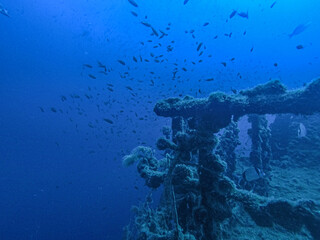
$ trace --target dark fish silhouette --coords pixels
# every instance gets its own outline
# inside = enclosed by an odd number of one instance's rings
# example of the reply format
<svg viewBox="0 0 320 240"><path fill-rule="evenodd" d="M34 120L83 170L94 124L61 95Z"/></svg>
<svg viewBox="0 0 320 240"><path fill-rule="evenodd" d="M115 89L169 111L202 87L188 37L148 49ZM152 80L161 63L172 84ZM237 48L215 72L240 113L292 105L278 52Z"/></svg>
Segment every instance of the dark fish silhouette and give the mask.
<svg viewBox="0 0 320 240"><path fill-rule="evenodd" d="M138 4L133 0L128 0L129 3L135 7L138 7Z"/></svg>
<svg viewBox="0 0 320 240"><path fill-rule="evenodd" d="M136 17L139 15L136 13L137 12L132 11L131 10L131 14Z"/></svg>
<svg viewBox="0 0 320 240"><path fill-rule="evenodd" d="M207 22L202 25L205 26L209 25L209 22Z"/></svg>
<svg viewBox="0 0 320 240"><path fill-rule="evenodd" d="M299 50L304 48L303 45L299 44L301 45L298 45L295 47Z"/></svg>
<svg viewBox="0 0 320 240"><path fill-rule="evenodd" d="M99 61L98 62L97 61L98 65L99 68L103 68L106 73L107 69L106 66Z"/></svg>
<svg viewBox="0 0 320 240"><path fill-rule="evenodd" d="M117 61L122 65L126 65L124 61L120 60Z"/></svg>
<svg viewBox="0 0 320 240"><path fill-rule="evenodd" d="M211 82L209 81L214 81L214 78L209 78L204 81Z"/></svg>
<svg viewBox="0 0 320 240"><path fill-rule="evenodd" d="M310 23L302 24L298 25L289 36L290 38L297 35L302 33L303 32L309 27L311 23L309 22Z"/></svg>
<svg viewBox="0 0 320 240"><path fill-rule="evenodd" d="M151 24L150 24L146 22L142 22L140 23L147 27L151 27Z"/></svg>
<svg viewBox="0 0 320 240"><path fill-rule="evenodd" d="M246 12L242 12L238 13L239 16L243 18L247 18L248 20L248 11Z"/></svg>
<svg viewBox="0 0 320 240"><path fill-rule="evenodd" d="M230 19L234 17L236 15L237 11L235 10L233 10L229 17Z"/></svg>
<svg viewBox="0 0 320 240"><path fill-rule="evenodd" d="M108 123L111 124L113 124L113 121L109 119L105 118L103 120Z"/></svg>
<svg viewBox="0 0 320 240"><path fill-rule="evenodd" d="M89 77L93 79L97 79L96 78L94 75L90 74L88 74Z"/></svg>
<svg viewBox="0 0 320 240"><path fill-rule="evenodd" d="M272 3L270 7L271 8L273 8L276 3L276 1Z"/></svg>
<svg viewBox="0 0 320 240"><path fill-rule="evenodd" d="M199 51L203 43L201 43L203 42L199 43L198 48L197 46L197 51Z"/></svg>
<svg viewBox="0 0 320 240"><path fill-rule="evenodd" d="M156 34L157 38L159 35L157 31L152 27L151 28L155 36Z"/></svg>
<svg viewBox="0 0 320 240"><path fill-rule="evenodd" d="M88 64L83 64L83 67L92 68L93 68L92 65Z"/></svg>
<svg viewBox="0 0 320 240"><path fill-rule="evenodd" d="M184 5L186 5L187 4L189 0L184 0Z"/></svg>

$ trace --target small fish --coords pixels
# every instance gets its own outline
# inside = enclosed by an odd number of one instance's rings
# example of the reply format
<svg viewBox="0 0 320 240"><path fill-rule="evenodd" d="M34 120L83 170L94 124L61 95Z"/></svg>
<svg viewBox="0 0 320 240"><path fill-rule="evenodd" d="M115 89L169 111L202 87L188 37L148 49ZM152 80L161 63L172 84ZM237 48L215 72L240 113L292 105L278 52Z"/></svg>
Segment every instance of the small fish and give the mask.
<svg viewBox="0 0 320 240"><path fill-rule="evenodd" d="M291 34L288 35L290 38L297 35L302 33L303 32L309 27L311 23L310 22L306 24L301 24L296 27Z"/></svg>
<svg viewBox="0 0 320 240"><path fill-rule="evenodd" d="M120 60L117 61L122 65L126 65L124 61Z"/></svg>
<svg viewBox="0 0 320 240"><path fill-rule="evenodd" d="M130 86L126 86L127 89L131 91L133 91L133 90Z"/></svg>
<svg viewBox="0 0 320 240"><path fill-rule="evenodd" d="M197 51L199 51L201 47L203 44L204 43L200 42L197 48Z"/></svg>
<svg viewBox="0 0 320 240"><path fill-rule="evenodd" d="M186 72L188 70L184 67L181 69Z"/></svg>
<svg viewBox="0 0 320 240"><path fill-rule="evenodd" d="M132 6L137 7L138 7L138 4L133 0L128 0L128 1Z"/></svg>
<svg viewBox="0 0 320 240"><path fill-rule="evenodd" d="M234 17L236 15L237 11L235 10L233 10L229 17L230 19Z"/></svg>
<svg viewBox="0 0 320 240"><path fill-rule="evenodd" d="M247 12L243 12L237 13L240 17L245 18L249 19L248 18L248 10Z"/></svg>
<svg viewBox="0 0 320 240"><path fill-rule="evenodd" d="M209 78L204 81L211 82L209 81L214 81L214 78Z"/></svg>
<svg viewBox="0 0 320 240"><path fill-rule="evenodd" d="M184 0L184 5L186 5L187 4L189 0Z"/></svg>
<svg viewBox="0 0 320 240"><path fill-rule="evenodd" d="M276 1L272 3L270 7L271 8L273 8L276 3Z"/></svg>
<svg viewBox="0 0 320 240"><path fill-rule="evenodd" d="M231 91L235 94L237 94L237 90L232 88L231 87Z"/></svg>
<svg viewBox="0 0 320 240"><path fill-rule="evenodd" d="M136 13L137 12L132 11L131 10L131 14L136 17L139 15Z"/></svg>
<svg viewBox="0 0 320 240"><path fill-rule="evenodd" d="M299 44L301 45L298 45L295 47L299 50L304 48L303 45Z"/></svg>
<svg viewBox="0 0 320 240"><path fill-rule="evenodd" d="M0 13L4 15L5 16L10 17L8 12L7 9L6 10L3 6L2 7L0 3Z"/></svg>
<svg viewBox="0 0 320 240"><path fill-rule="evenodd" d="M44 109L41 107L39 107L40 111L43 112L44 112Z"/></svg>
<svg viewBox="0 0 320 240"><path fill-rule="evenodd" d="M83 64L83 67L92 68L93 68L93 66L89 64Z"/></svg>
<svg viewBox="0 0 320 240"><path fill-rule="evenodd" d="M252 47L250 50L250 52L253 52L254 48Z"/></svg>
<svg viewBox="0 0 320 240"><path fill-rule="evenodd" d="M55 113L57 112L56 108L52 107L51 108L50 110Z"/></svg>
<svg viewBox="0 0 320 240"><path fill-rule="evenodd" d="M210 24L208 23L210 22L207 22L203 24L204 27Z"/></svg>
<svg viewBox="0 0 320 240"><path fill-rule="evenodd" d="M299 123L298 132L298 138L306 137L307 133L306 127L305 127L303 123Z"/></svg>
<svg viewBox="0 0 320 240"><path fill-rule="evenodd" d="M141 20L141 24L142 24L147 27L151 27L151 24L150 24L146 22L142 22Z"/></svg>
<svg viewBox="0 0 320 240"><path fill-rule="evenodd" d="M133 56L133 61L136 62L137 62L137 60L135 56Z"/></svg>
<svg viewBox="0 0 320 240"><path fill-rule="evenodd" d="M98 67L102 68L106 68L106 66L99 61L97 61L98 65Z"/></svg>
<svg viewBox="0 0 320 240"><path fill-rule="evenodd" d="M274 67L277 67L278 65L278 63L274 63Z"/></svg>
<svg viewBox="0 0 320 240"><path fill-rule="evenodd" d="M103 120L108 123L111 124L115 123L111 120L107 118L104 118Z"/></svg>
<svg viewBox="0 0 320 240"><path fill-rule="evenodd" d="M107 87L107 89L111 92L115 91L110 87Z"/></svg>
<svg viewBox="0 0 320 240"><path fill-rule="evenodd" d="M89 77L93 79L97 79L96 78L94 75L90 74L88 74Z"/></svg>
<svg viewBox="0 0 320 240"><path fill-rule="evenodd" d="M225 68L227 64L226 62L221 62L221 63Z"/></svg>
<svg viewBox="0 0 320 240"><path fill-rule="evenodd" d="M99 61L98 62L98 66L99 68L103 68L105 73L107 70L106 66Z"/></svg>
<svg viewBox="0 0 320 240"><path fill-rule="evenodd" d="M251 167L247 169L243 172L242 176L245 181L250 182L255 181L264 177L265 175L265 173L260 169L256 167Z"/></svg>
<svg viewBox="0 0 320 240"><path fill-rule="evenodd" d="M159 35L157 31L152 27L151 28L154 34L158 37Z"/></svg>
<svg viewBox="0 0 320 240"><path fill-rule="evenodd" d="M158 31L160 31L162 35L161 34L160 39L164 37L164 36L168 36L169 35L161 30Z"/></svg>

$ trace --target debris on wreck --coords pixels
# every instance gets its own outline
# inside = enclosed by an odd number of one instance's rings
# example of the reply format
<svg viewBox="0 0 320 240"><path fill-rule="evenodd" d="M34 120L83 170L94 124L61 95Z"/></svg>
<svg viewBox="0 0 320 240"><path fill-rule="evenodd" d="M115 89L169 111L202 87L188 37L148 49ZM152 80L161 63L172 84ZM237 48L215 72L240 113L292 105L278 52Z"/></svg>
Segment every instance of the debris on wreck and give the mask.
<svg viewBox="0 0 320 240"><path fill-rule="evenodd" d="M220 92L213 93L207 98L198 99L187 96L183 98L171 98L159 101L154 108L155 113L159 116L172 118L171 138L165 137L158 139L157 146L159 150L165 151L165 157L160 160L156 159L151 148L137 147L131 154L124 157L125 165L129 165L137 162L137 169L141 177L145 179L146 185L152 189L159 188L162 192L159 204L155 207L151 207L151 195L147 196L146 202L133 209L135 215L134 220L125 229L124 239L183 240L254 239L273 239L260 236L260 238L241 237L242 231L247 235L246 228L263 229L272 229L278 239L320 239L320 204L311 200L290 201L286 199L276 199L263 196L238 188L228 173L226 159L219 151L214 151L218 143L217 132L245 115L251 115L253 126L251 137L253 141L262 136L265 140L266 146L261 145L262 141L255 143L253 150L256 154L252 159L253 164L267 170L270 158L269 131L265 124L264 118L257 115L286 113L297 114L311 114L320 112L320 79L316 79L303 89L289 91L278 81L272 81L249 90L241 91L237 94L230 95ZM237 223L243 226L242 230L233 230L232 226ZM263 126L262 131L253 129ZM267 156L259 155L267 151ZM231 125L229 131L237 126ZM280 238L280 233L284 234L284 238ZM245 221L244 216L248 217Z"/></svg>

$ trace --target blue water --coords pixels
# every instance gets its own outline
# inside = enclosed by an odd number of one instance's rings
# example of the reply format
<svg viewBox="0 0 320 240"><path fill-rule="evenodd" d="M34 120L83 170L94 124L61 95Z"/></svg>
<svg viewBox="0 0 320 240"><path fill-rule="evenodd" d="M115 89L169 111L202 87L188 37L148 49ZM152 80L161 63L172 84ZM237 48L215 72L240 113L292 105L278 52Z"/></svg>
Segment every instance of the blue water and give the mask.
<svg viewBox="0 0 320 240"><path fill-rule="evenodd" d="M204 97L216 90L229 92L233 89L243 89L273 79L279 79L291 89L299 87L320 75L320 30L319 1L278 0L271 9L272 0L228 0L190 0L185 6L182 0L136 1L139 7L134 7L126 0L68 0L64 1L24 0L2 0L1 5L8 10L10 18L0 13L0 131L0 239L10 240L39 239L93 239L121 239L122 228L131 221L130 207L144 198L148 190L133 168L123 168L121 161L123 155L142 142L153 147L162 126L170 124L170 120L157 117L153 112L153 107L157 100L170 96L189 95ZM152 34L152 29L141 24L141 20L150 23L159 34L161 30L168 35L160 39ZM288 37L299 24L310 24L304 31L293 37ZM248 19L236 15L230 20L229 16L233 10L248 12ZM101 73L97 61L105 65L111 72ZM150 53L157 57L164 62L156 63ZM168 44L174 48L171 52L166 51ZM197 51L199 42L203 42L201 49ZM133 16L130 11L135 11L139 17ZM175 80L172 74L178 67ZM112 120L113 124L106 122L104 118ZM119 64L118 60L124 61L126 65ZM133 55L138 59L137 63L133 61ZM90 64L92 68L86 67L82 64ZM195 38L189 32L193 29ZM214 81L204 81L212 77ZM107 90L108 85L113 91Z"/></svg>

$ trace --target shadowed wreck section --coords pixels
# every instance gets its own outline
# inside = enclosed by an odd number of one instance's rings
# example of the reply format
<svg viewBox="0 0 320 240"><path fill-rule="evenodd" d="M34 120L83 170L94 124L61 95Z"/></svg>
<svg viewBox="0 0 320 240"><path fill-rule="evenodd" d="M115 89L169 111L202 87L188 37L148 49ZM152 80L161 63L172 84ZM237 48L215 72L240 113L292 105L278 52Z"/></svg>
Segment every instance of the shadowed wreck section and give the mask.
<svg viewBox="0 0 320 240"><path fill-rule="evenodd" d="M284 199L273 199L255 194L238 188L227 172L227 164L215 151L218 141L215 133L232 123L237 121L241 116L253 114L261 115L268 114L290 113L307 115L320 112L320 78L313 81L304 88L292 91L288 91L279 81L271 81L263 85L231 95L220 92L212 93L208 98L198 99L187 96L183 98L170 98L157 103L154 110L157 115L172 118L171 139L162 137L157 142L157 148L165 153L163 159L156 159L152 149L141 146L133 150L131 154L126 156L123 160L135 159L140 176L146 180L146 185L152 189L164 186L160 202L156 208L151 207L152 199L149 195L144 203L139 207L134 207L135 219L125 230L125 239L198 239L202 240L221 239L232 239L236 236L241 239L241 233L232 233L232 226L241 221L242 215L247 214L253 223L240 222L244 227L248 224L254 224L258 227L279 229L286 234L296 234L296 239L310 239L302 237L308 236L315 239L320 239L320 204L310 200L303 200L295 202ZM234 147L238 144L235 139Z"/></svg>

